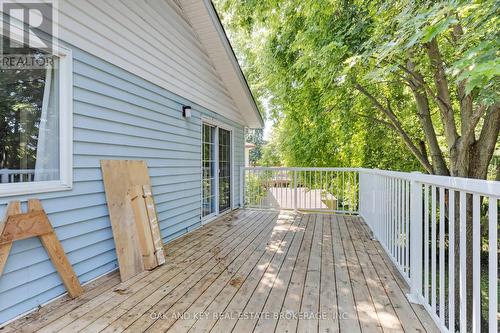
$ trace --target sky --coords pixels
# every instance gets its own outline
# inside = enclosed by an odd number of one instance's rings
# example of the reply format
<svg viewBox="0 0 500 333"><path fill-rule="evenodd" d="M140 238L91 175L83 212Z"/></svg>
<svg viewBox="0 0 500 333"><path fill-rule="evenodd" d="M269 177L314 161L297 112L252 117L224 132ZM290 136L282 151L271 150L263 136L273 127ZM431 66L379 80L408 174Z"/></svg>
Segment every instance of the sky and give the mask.
<svg viewBox="0 0 500 333"><path fill-rule="evenodd" d="M268 115L265 118L264 128L263 137L266 141L270 140L272 135L274 122L269 115L270 115L270 100L269 96L268 98L263 97L261 100L261 104L265 115Z"/></svg>
<svg viewBox="0 0 500 333"><path fill-rule="evenodd" d="M263 136L264 140L268 141L271 138L273 129L273 124L274 124L273 120L269 119L267 119L265 120Z"/></svg>

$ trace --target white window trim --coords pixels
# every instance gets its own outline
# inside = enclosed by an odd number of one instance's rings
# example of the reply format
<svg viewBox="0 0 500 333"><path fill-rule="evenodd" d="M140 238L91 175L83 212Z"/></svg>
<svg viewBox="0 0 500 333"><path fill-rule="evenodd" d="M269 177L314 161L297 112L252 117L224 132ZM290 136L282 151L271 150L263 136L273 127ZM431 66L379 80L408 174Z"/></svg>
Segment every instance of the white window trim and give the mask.
<svg viewBox="0 0 500 333"><path fill-rule="evenodd" d="M0 197L60 191L71 190L73 181L73 59L71 49L65 47L54 41L52 55L59 57L59 69L58 73L59 83L59 167L60 179L55 181L44 181L0 184ZM22 36L17 35L9 36L22 42Z"/></svg>
<svg viewBox="0 0 500 333"><path fill-rule="evenodd" d="M206 124L217 128L221 128L230 132L231 150L231 160L230 177L231 181L230 186L231 190L230 197L231 203L230 208L223 212L219 212L219 206L218 197L219 193L218 184L218 180L216 183L216 211L213 213L204 217L202 216L203 194L203 167L201 164L201 197L200 204L201 206L200 213L202 224L206 224L218 217L222 216L234 210L236 206L235 203L235 183L234 176L236 175L235 171L234 156L235 143L234 145L234 128L220 121L218 121L212 118L203 116L201 119L201 134L203 130L203 125ZM203 155L203 137L201 137L201 158ZM218 166L218 146L216 149L217 168ZM218 134L216 134L216 142L218 142Z"/></svg>

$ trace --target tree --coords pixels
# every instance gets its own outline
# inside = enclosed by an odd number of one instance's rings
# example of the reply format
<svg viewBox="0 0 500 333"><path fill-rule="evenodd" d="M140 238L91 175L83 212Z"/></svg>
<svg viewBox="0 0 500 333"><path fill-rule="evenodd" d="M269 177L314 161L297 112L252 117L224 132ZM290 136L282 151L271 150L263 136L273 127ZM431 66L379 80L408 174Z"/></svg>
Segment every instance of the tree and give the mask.
<svg viewBox="0 0 500 333"><path fill-rule="evenodd" d="M298 1L247 1L221 0L220 6L235 38L244 63L248 64L259 95L268 99L272 116L279 120L279 126L303 142L311 132L311 128L323 122L324 112L333 112L335 120L353 125L347 129L328 129L327 133L350 137L353 128L368 123L372 126L384 126L395 133L426 172L436 174L485 179L500 130L500 109L498 89L498 76L500 69L498 62L498 6L495 1L467 2L385 1L382 6L377 2L338 1L320 2L312 0ZM290 156L288 152L298 147L282 144L285 157L307 163L312 157ZM353 155L345 152L351 147L343 141L333 159L342 160L339 155ZM363 145L373 144L358 135ZM308 127L306 131L293 132L298 127ZM318 129L324 138L324 127ZM363 165L365 159L357 157ZM381 131L382 138L388 133Z"/></svg>
<svg viewBox="0 0 500 333"><path fill-rule="evenodd" d="M283 160L278 147L278 142L276 136L273 136L265 145L262 150L262 156L258 165L271 167L276 166L282 166Z"/></svg>
<svg viewBox="0 0 500 333"><path fill-rule="evenodd" d="M498 58L499 39L495 32L498 28L498 9L493 1L472 4L464 2L441 2L433 3L404 1L400 2L390 2L387 10L379 11L374 19L387 22L392 28L389 34L383 24L375 24L370 39L364 43L362 52L349 58L350 67L346 72L352 84L381 114L387 122L387 126L398 134L426 171L434 174L485 179L499 137L500 127L500 104L498 80L500 65ZM395 85L404 85L413 97L416 113L422 133L421 138L412 138L399 117L391 95ZM444 140L440 143L437 130L442 131ZM432 117L435 110L439 117Z"/></svg>
<svg viewBox="0 0 500 333"><path fill-rule="evenodd" d="M388 10L379 11L373 19L387 20L392 28L389 34L381 24L376 24L370 38L364 45L363 52L352 56L346 61L351 65L345 72L353 87L363 95L380 113L389 128L398 134L407 147L427 172L433 174L486 179L495 148L499 141L500 123L500 110L499 85L500 64L498 58L499 41L497 33L498 27L498 8L495 2L482 2L472 3L460 2L391 2ZM396 85L403 86L411 93L422 134L413 138L408 131L408 126L400 119L399 112L393 101L392 94ZM472 256L472 197L468 196L466 214L467 253ZM472 270L470 265L467 271L467 285L472 285ZM468 313L472 313L472 296L469 292L467 299ZM460 223L458 214L455 218L455 230L459 230ZM456 258L455 276L459 276L459 264ZM455 241L455 251L459 252L458 237ZM448 203L458 209L458 202Z"/></svg>
<svg viewBox="0 0 500 333"><path fill-rule="evenodd" d="M262 158L262 150L265 143L263 136L263 129L251 129L246 131L245 136L245 141L253 144L256 146L250 150L249 155L249 159L250 165L257 165L258 161Z"/></svg>
<svg viewBox="0 0 500 333"><path fill-rule="evenodd" d="M254 2L250 1L242 2L228 0L218 3L224 21L229 27L230 38L234 44L254 92L269 112L267 116L275 119L277 136L274 144L282 158L281 165L294 166L360 166L408 170L421 170L417 160L406 151L403 144L394 139L394 134L387 131L381 122L375 121L374 111L359 99L354 99L346 87L328 87L319 74L328 67L327 56L341 35L350 40L351 50L356 50L367 37L359 27L347 33L343 30L346 26L352 26L349 21L362 22L363 14L350 7L346 10L332 2L319 6L316 1L306 1L303 7L310 17L306 23L303 13L296 11L298 2L290 1L280 2L264 1ZM316 55L317 59L301 61L306 54ZM319 56L315 49L320 49L319 44L326 46ZM306 36L302 36L299 43L297 37L306 33L300 29L309 29ZM311 65L318 63L320 56L324 58L317 68ZM325 19L337 11L338 15ZM344 59L353 54L350 50ZM328 26L317 25L322 22ZM279 7L280 11L272 10Z"/></svg>

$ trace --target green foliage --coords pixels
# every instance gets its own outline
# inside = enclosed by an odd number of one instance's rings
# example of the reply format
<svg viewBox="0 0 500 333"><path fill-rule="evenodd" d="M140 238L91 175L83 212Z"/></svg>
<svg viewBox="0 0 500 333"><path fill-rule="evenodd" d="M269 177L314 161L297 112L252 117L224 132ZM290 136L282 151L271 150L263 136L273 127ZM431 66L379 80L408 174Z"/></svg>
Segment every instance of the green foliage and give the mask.
<svg viewBox="0 0 500 333"><path fill-rule="evenodd" d="M265 146L263 146L261 159L258 161L258 165L263 166L282 166L282 160L281 154L279 150L279 146L275 136L274 135L268 143L267 141Z"/></svg>
<svg viewBox="0 0 500 333"><path fill-rule="evenodd" d="M249 151L249 161L250 165L257 165L260 160L261 160L262 156L262 150L265 143L263 136L263 129L251 129L246 131L245 136L245 140L247 143L251 143L255 145L255 147Z"/></svg>
<svg viewBox="0 0 500 333"><path fill-rule="evenodd" d="M221 14L253 90L275 122L275 136L264 150L265 164L292 166L362 166L406 171L423 170L419 162L399 135L394 132L384 115L377 110L371 100L354 88L356 83L363 85L383 106L394 110L403 130L417 147L428 144L420 123L414 97L404 77L408 74L400 67L410 57L415 63L416 68L429 82L429 90L436 90L424 44L437 40L444 60L446 74L450 80L453 108L458 114L460 109L456 86L464 81L466 93L474 96L474 106L484 103L490 105L499 101L499 15L498 3L492 0L480 1L370 1L336 0L324 1L308 0L218 0L215 4ZM430 98L431 117L444 158L448 161L450 155L436 102ZM456 116L456 126L460 128L460 117ZM454 41L453 32L461 36ZM459 19L462 31L457 30Z"/></svg>
<svg viewBox="0 0 500 333"><path fill-rule="evenodd" d="M0 69L0 169L4 168L13 169L31 169L35 167L36 152L38 137L38 132L45 81L45 69L33 69L20 71L11 69Z"/></svg>
<svg viewBox="0 0 500 333"><path fill-rule="evenodd" d="M268 191L264 184L271 179L271 175L266 176L261 174L247 173L245 180L245 207L257 207L261 205L265 199L268 193Z"/></svg>
<svg viewBox="0 0 500 333"><path fill-rule="evenodd" d="M382 8L372 8L369 15L374 18L373 30L371 36L362 46L363 52L355 59L350 60L358 62L362 70L370 69L364 78L371 79L392 77L397 69L394 65L398 60L406 58L411 53L414 57L419 67L425 74L427 65L424 54L423 46L434 39L440 44L442 55L448 67L447 74L456 83L466 79L466 93L474 91L490 104L500 100L499 92L498 79L500 72L500 63L498 59L500 42L499 28L500 24L500 16L499 3L495 1L441 1L433 2L411 1L386 1ZM460 31L456 30L460 19ZM393 27L388 30L387 21Z"/></svg>

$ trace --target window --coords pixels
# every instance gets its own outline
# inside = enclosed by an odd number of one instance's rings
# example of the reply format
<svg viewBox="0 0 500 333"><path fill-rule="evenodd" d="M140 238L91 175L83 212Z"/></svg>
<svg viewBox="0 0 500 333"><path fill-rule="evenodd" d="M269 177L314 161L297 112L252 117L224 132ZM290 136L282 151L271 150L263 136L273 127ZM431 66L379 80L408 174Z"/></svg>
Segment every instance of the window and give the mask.
<svg viewBox="0 0 500 333"><path fill-rule="evenodd" d="M0 67L0 195L10 195L70 189L72 176L72 80L71 51L57 47L53 55L34 49L25 50L22 55L34 59L48 58L52 60L41 66L30 66L14 68L5 66ZM2 58L16 55L3 52Z"/></svg>

